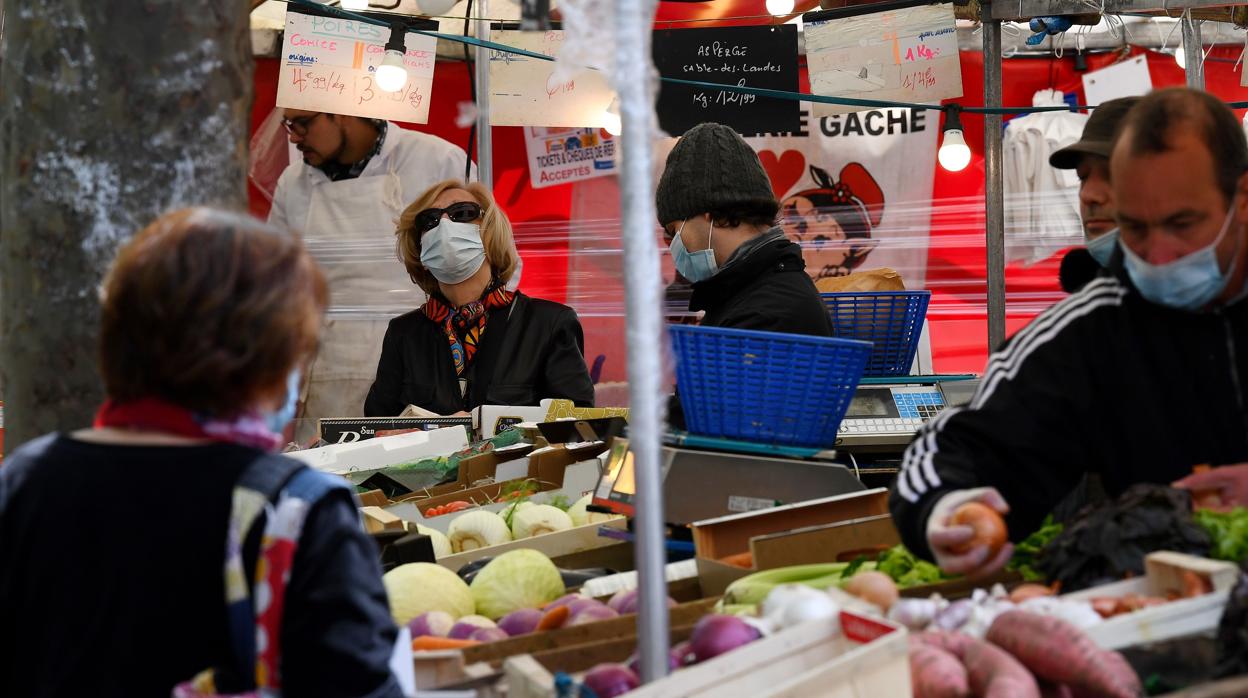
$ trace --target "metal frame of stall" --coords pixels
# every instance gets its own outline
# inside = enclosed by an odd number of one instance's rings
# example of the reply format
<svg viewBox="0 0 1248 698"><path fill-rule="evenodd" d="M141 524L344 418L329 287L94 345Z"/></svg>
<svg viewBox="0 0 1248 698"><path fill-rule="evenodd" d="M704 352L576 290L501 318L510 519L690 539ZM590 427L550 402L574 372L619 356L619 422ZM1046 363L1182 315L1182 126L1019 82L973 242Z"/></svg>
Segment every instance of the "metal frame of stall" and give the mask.
<svg viewBox="0 0 1248 698"><path fill-rule="evenodd" d="M649 137L654 123L654 88L648 78L650 32L657 0L617 0L613 5L617 42L612 80L618 93L623 126L622 147L627 154L619 173L624 254L627 259L625 296L628 346L654 346L661 341L662 320L658 302L661 294L658 258L653 236L653 152ZM656 359L647 352L628 353L631 410L629 443L634 453L636 485L636 564L639 583L638 641L644 682L661 679L667 672L669 626L666 601L665 552L660 454L663 410ZM1002 22L1058 15L1182 15L1182 37L1186 58L1187 85L1203 89L1201 21L1213 19L1235 20L1233 11L1222 17L1204 12L1196 19L1190 11L1245 7L1248 3L1229 3L1217 0L987 0L980 5L984 62L984 108L1002 108ZM999 346L1005 339L1005 255L1003 181L1003 141L999 138L985 138L987 291L989 350ZM478 173L481 182L493 185L491 126L489 122L489 48L476 48ZM1000 113L985 114L985 133L1000 133L1003 119ZM478 21L477 38L489 39L488 21ZM487 17L488 0L477 0L480 16ZM874 4L896 4L887 2L859 5L866 14Z"/></svg>

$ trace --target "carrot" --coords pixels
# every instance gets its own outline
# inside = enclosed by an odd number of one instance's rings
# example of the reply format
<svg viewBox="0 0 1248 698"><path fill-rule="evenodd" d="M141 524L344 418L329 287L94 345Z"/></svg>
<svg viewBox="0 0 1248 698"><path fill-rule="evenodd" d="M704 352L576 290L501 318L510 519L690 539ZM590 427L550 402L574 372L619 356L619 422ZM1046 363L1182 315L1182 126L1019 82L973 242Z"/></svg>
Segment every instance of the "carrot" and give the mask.
<svg viewBox="0 0 1248 698"><path fill-rule="evenodd" d="M911 637L910 641L909 658L912 686L915 698L969 698L970 694L967 671L957 657L946 651Z"/></svg>
<svg viewBox="0 0 1248 698"><path fill-rule="evenodd" d="M480 642L474 640L464 639L454 639L429 635L420 635L412 639L412 651L447 650L461 649L478 645Z"/></svg>
<svg viewBox="0 0 1248 698"><path fill-rule="evenodd" d="M570 614L570 610L567 605L562 605L551 609L545 613L534 630L539 631L545 631L560 628L567 620Z"/></svg>
<svg viewBox="0 0 1248 698"><path fill-rule="evenodd" d="M752 552L747 551L745 552L727 556L719 559L719 561L724 564L745 569L753 569L753 561Z"/></svg>
<svg viewBox="0 0 1248 698"><path fill-rule="evenodd" d="M919 642L947 651L962 661L968 672L968 681L972 694L978 698L1040 698L1040 691L1035 679L1019 661L1003 650L993 645L959 633L939 631L927 631L917 636Z"/></svg>
<svg viewBox="0 0 1248 698"><path fill-rule="evenodd" d="M1061 619L1020 611L1009 611L996 618L986 636L989 642L1005 649L1039 678L1070 686L1076 694L1085 692L1109 698L1136 698L1142 690L1139 679L1118 656L1116 661L1109 656L1117 654L1100 649L1081 630Z"/></svg>

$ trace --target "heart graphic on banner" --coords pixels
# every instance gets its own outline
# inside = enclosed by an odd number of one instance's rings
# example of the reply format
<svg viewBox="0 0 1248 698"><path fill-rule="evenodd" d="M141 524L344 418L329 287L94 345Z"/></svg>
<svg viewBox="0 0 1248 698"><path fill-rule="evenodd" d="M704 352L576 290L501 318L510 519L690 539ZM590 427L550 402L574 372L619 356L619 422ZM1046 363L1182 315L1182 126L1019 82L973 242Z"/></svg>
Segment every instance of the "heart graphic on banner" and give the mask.
<svg viewBox="0 0 1248 698"><path fill-rule="evenodd" d="M806 170L806 156L799 150L786 150L778 158L773 151L763 150L758 153L761 163L768 175L777 198L782 199L789 191L802 177Z"/></svg>

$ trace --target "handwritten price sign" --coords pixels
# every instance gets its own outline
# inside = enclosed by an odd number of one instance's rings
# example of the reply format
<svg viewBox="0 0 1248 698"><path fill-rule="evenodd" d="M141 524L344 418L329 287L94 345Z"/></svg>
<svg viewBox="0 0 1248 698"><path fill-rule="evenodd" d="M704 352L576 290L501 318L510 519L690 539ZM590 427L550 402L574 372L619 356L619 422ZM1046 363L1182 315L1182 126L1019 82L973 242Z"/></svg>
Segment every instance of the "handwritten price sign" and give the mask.
<svg viewBox="0 0 1248 698"><path fill-rule="evenodd" d="M514 126L576 128L605 126L607 109L615 97L605 73L592 70L581 71L568 80L554 80L554 62L493 50L490 57L490 120L493 125ZM564 40L563 31L529 32L507 30L492 32L493 41L552 57L556 56Z"/></svg>
<svg viewBox="0 0 1248 698"><path fill-rule="evenodd" d="M859 16L806 22L806 44L812 91L819 95L912 102L931 102L960 97L963 93L954 16L951 4L923 6ZM868 109L816 103L812 109L815 116L827 116Z"/></svg>
<svg viewBox="0 0 1248 698"><path fill-rule="evenodd" d="M436 42L433 38L411 33L406 36L407 53L404 60L408 75L407 84L397 92L381 91L375 82L375 73L384 55L384 45L389 37L389 30L375 25L303 13L288 8L276 106L281 107L417 123L427 123L434 74Z"/></svg>

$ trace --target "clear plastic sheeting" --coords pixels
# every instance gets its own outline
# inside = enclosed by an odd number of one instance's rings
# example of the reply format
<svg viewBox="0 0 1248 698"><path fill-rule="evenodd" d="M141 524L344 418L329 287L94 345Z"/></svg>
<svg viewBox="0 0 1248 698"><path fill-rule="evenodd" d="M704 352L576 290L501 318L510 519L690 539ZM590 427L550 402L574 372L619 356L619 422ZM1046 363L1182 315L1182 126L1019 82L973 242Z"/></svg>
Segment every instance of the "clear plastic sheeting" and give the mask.
<svg viewBox="0 0 1248 698"><path fill-rule="evenodd" d="M253 134L250 142L249 165L248 177L267 200L272 201L278 180L290 163L290 151L289 140L283 124L283 109L274 108Z"/></svg>

